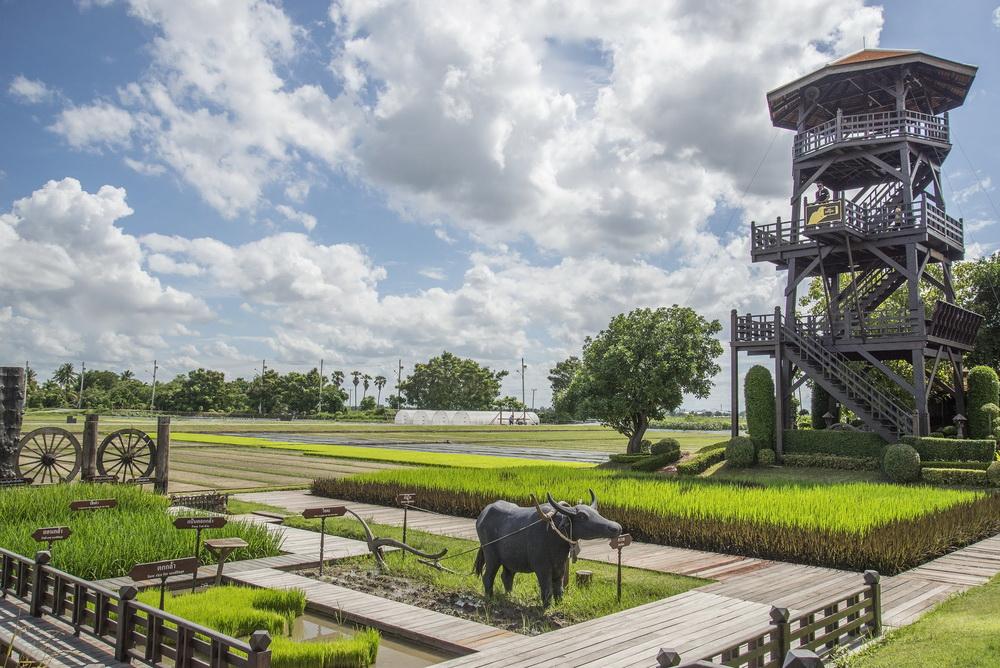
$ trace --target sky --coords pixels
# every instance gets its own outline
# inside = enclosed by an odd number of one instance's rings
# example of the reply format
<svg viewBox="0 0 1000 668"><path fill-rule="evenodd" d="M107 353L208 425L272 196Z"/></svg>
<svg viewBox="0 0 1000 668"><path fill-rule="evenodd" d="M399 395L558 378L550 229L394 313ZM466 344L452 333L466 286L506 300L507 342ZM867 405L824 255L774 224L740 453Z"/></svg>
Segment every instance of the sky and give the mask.
<svg viewBox="0 0 1000 668"><path fill-rule="evenodd" d="M722 321L727 343L729 311L768 313L778 301L784 276L769 266L749 263L749 222L789 215L791 133L770 126L764 93L861 47L915 48L981 68L965 105L950 115L955 149L944 166L949 212L964 218L970 257L1000 249L997 103L1000 92L1000 10L996 0L935 3L919 0L868 4L859 0L482 2L175 0L0 1L0 363L33 366L43 378L62 362L133 372L148 381L155 358L162 379L202 366L251 379L265 358L270 369L305 371L317 365L394 377L398 359L406 371L444 349L510 372L502 393L521 396L520 357L525 357L526 399L549 404L548 368L575 353L617 313L677 303ZM685 399L688 408L729 408L729 353L710 397Z"/></svg>

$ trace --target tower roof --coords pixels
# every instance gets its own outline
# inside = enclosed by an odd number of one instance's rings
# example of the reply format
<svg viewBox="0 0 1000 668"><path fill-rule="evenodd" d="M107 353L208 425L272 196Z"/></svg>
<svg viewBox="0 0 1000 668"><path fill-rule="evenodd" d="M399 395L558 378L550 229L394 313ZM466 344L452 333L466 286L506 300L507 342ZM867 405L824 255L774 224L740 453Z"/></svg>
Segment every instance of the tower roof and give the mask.
<svg viewBox="0 0 1000 668"><path fill-rule="evenodd" d="M893 87L900 74L906 76L909 87L907 107L924 113L937 114L958 107L963 103L977 71L977 67L948 60L914 50L864 49L834 61L815 71L768 93L767 98L772 122L777 128L798 129L799 105L804 102L809 110L805 119L805 127L810 127L829 119L839 109L845 114L868 113L896 109Z"/></svg>

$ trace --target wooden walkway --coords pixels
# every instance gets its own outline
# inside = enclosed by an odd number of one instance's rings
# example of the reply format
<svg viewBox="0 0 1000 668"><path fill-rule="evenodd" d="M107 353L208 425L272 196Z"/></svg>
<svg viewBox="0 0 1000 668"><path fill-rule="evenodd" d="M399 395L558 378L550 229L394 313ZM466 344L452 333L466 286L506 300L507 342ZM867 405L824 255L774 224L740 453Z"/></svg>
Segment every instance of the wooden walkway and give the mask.
<svg viewBox="0 0 1000 668"><path fill-rule="evenodd" d="M863 583L860 573L641 543L634 543L622 553L625 566L713 579L713 584L615 614L534 637L515 636L491 639L490 646L473 655L461 657L439 665L443 667L510 668L572 667L615 668L654 666L657 648L668 645L688 657L699 657L767 628L771 605L789 608L792 614L805 612ZM985 582L1000 571L1000 536L995 536L882 581L883 621L888 628L911 623L924 612L952 594ZM241 499L283 507L294 513L316 505L344 503L372 522L399 526L402 522L402 509L311 496L302 490L238 495ZM432 533L475 540L474 520L410 510L408 526ZM618 555L601 540L584 544L582 558L613 562Z"/></svg>
<svg viewBox="0 0 1000 668"><path fill-rule="evenodd" d="M0 599L0 666L6 653L6 648L13 644L12 660L16 658L29 665L33 662L51 668L76 668L96 666L118 667L127 665L115 660L112 647L93 640L84 635L75 638L72 627L49 618L37 619L28 616L27 606L11 599Z"/></svg>

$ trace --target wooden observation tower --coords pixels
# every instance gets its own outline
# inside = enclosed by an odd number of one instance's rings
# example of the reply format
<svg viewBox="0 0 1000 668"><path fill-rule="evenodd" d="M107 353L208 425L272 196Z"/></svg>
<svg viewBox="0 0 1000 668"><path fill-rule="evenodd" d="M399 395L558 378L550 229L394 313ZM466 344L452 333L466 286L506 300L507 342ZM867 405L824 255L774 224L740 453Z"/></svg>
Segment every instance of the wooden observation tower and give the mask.
<svg viewBox="0 0 1000 668"><path fill-rule="evenodd" d="M942 368L952 370L945 388L955 398L957 413L964 413L962 353L971 349L982 317L955 305L951 263L964 257L963 222L947 214L941 182L941 165L951 149L948 111L962 105L978 68L915 51L867 49L843 58L767 94L773 125L793 131L791 219L767 224L751 223L752 261L773 263L788 275L784 306L764 315L732 313L733 430L738 429L738 351L775 357L778 454L782 452L782 431L791 427L790 396L805 380L812 380L890 443L907 434L929 433L928 395ZM805 279L821 278L827 308L821 315L796 315L797 292ZM912 407L882 389L852 363L860 361L914 398ZM944 297L929 308L921 300L921 285L936 287ZM899 359L912 364L912 377L898 374L884 362Z"/></svg>

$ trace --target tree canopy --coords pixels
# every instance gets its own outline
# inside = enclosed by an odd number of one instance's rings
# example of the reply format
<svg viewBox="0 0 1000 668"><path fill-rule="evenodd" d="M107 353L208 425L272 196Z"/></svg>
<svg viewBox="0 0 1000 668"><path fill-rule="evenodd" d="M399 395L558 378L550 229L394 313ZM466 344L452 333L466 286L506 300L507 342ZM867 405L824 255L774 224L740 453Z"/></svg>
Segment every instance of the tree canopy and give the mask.
<svg viewBox="0 0 1000 668"><path fill-rule="evenodd" d="M984 318L977 335L974 350L967 355L968 365L986 365L995 369L1000 368L1000 252L974 261L958 263L955 270L956 296L960 306L981 314Z"/></svg>
<svg viewBox="0 0 1000 668"><path fill-rule="evenodd" d="M499 396L502 379L509 373L505 370L495 371L470 359L463 359L445 350L440 356L431 358L428 362L416 364L412 374L398 385L407 405L423 409L452 410L489 410Z"/></svg>
<svg viewBox="0 0 1000 668"><path fill-rule="evenodd" d="M581 366L567 390L586 406L587 412L629 438L628 453L639 452L641 442L651 420L660 419L681 405L685 393L704 399L712 388L711 378L721 370L715 361L724 351L716 336L722 329L718 320L708 321L690 308L674 305L669 308L639 309L614 317L604 331L585 341Z"/></svg>

